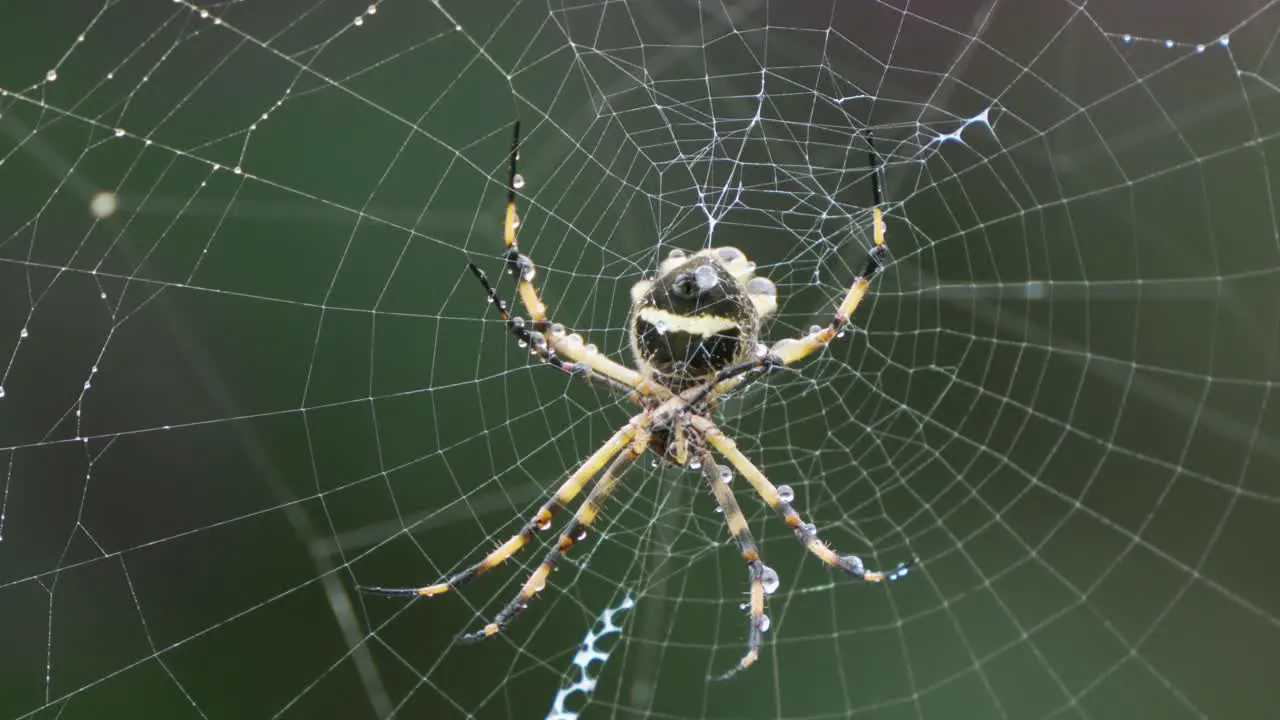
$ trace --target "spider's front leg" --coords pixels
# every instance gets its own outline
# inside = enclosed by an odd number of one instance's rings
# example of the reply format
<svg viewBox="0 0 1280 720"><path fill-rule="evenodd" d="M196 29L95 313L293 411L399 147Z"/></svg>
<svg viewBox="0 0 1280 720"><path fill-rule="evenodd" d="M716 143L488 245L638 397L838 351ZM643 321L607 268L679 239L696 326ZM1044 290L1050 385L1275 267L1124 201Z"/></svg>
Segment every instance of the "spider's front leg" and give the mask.
<svg viewBox="0 0 1280 720"><path fill-rule="evenodd" d="M870 132L867 136L870 151L872 196L873 244L867 253L864 268L855 279L827 325L798 338L788 338L778 341L769 352L740 365L726 369L717 376L714 385L699 392L694 403L711 400L761 376L776 367L794 364L823 348L843 333L850 320L869 292L872 278L883 269L888 253L885 237L886 229L881 206L883 201L879 177L879 156L875 150Z"/></svg>
<svg viewBox="0 0 1280 720"><path fill-rule="evenodd" d="M661 387L647 381L642 374L608 358L593 345L586 343L577 333L567 334L563 327L549 320L547 306L540 297L534 284L537 269L531 258L520 251L517 230L520 223L517 207L517 191L524 181L517 168L520 145L520 124L518 120L514 125L510 153L506 206L503 231L506 271L514 277L517 284L517 294L530 315L528 324L521 318L511 317L505 308L499 308L513 333L532 348L543 359L563 369L602 379L639 396L666 395ZM473 271L485 286L491 302L501 302L479 270L473 266Z"/></svg>

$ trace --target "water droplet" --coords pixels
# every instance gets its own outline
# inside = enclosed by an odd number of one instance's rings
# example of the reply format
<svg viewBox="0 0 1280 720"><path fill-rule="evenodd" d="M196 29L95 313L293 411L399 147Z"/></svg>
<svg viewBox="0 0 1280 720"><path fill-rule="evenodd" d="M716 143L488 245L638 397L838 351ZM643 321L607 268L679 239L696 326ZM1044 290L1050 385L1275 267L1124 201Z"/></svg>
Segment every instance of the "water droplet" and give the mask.
<svg viewBox="0 0 1280 720"><path fill-rule="evenodd" d="M861 575L866 571L862 561L857 555L847 555L840 558L841 565L848 570L857 575Z"/></svg>
<svg viewBox="0 0 1280 720"><path fill-rule="evenodd" d="M762 343L758 343L756 347L756 355L762 358L767 355L769 350L767 346Z"/></svg>
<svg viewBox="0 0 1280 720"><path fill-rule="evenodd" d="M808 333L810 335L814 335L820 332L823 328L819 324L815 324L810 326Z"/></svg>
<svg viewBox="0 0 1280 720"><path fill-rule="evenodd" d="M659 334L665 334L668 328L666 323L662 321L657 321L653 326L655 331Z"/></svg>
<svg viewBox="0 0 1280 720"><path fill-rule="evenodd" d="M723 508L718 505L714 508L714 512L718 514L722 514L723 512Z"/></svg>
<svg viewBox="0 0 1280 720"><path fill-rule="evenodd" d="M762 633L767 632L771 626L771 621L768 615L762 615L758 623L759 628Z"/></svg>
<svg viewBox="0 0 1280 720"><path fill-rule="evenodd" d="M777 487L779 499L783 502L789 503L793 501L795 497L794 489L789 485L781 485Z"/></svg>
<svg viewBox="0 0 1280 720"><path fill-rule="evenodd" d="M694 272L695 281L699 289L704 292L708 291L715 287L719 282L719 278L714 268L710 265L700 265Z"/></svg>
<svg viewBox="0 0 1280 720"><path fill-rule="evenodd" d="M365 12L369 15L373 15L377 13L377 5L370 5Z"/></svg>
<svg viewBox="0 0 1280 720"><path fill-rule="evenodd" d="M115 137L123 137L127 132L122 128L116 128L114 131Z"/></svg>
<svg viewBox="0 0 1280 720"><path fill-rule="evenodd" d="M547 345L547 340L545 334L535 331L528 334L533 347L540 350L545 348Z"/></svg>
<svg viewBox="0 0 1280 720"><path fill-rule="evenodd" d="M721 481L727 484L731 483L733 481L734 475L731 469L726 466L719 466L719 473Z"/></svg>
<svg viewBox="0 0 1280 720"><path fill-rule="evenodd" d="M774 594L778 589L780 585L780 579L776 571L767 566L764 566L761 574L761 580L765 594L770 595Z"/></svg>
<svg viewBox="0 0 1280 720"><path fill-rule="evenodd" d="M538 518L540 519L535 519L534 526L537 531L546 531L550 529L552 525L550 518Z"/></svg>
<svg viewBox="0 0 1280 720"><path fill-rule="evenodd" d="M584 349L584 353L589 357L596 355L598 352L598 348L593 344L587 344Z"/></svg>
<svg viewBox="0 0 1280 720"><path fill-rule="evenodd" d="M57 80L58 76L56 69L50 69L46 74L46 79L49 83Z"/></svg>
<svg viewBox="0 0 1280 720"><path fill-rule="evenodd" d="M361 27L364 23L364 16L357 16L353 22L356 27Z"/></svg>
<svg viewBox="0 0 1280 720"><path fill-rule="evenodd" d="M702 463L696 460L689 463L689 468L694 470L698 470L702 468Z"/></svg>
<svg viewBox="0 0 1280 720"><path fill-rule="evenodd" d="M716 248L716 252L721 261L727 264L747 259L745 254L736 247L728 246Z"/></svg>
<svg viewBox="0 0 1280 720"><path fill-rule="evenodd" d="M581 526L576 529L572 537L575 542L582 542L589 536L589 532L588 528L584 526Z"/></svg>
<svg viewBox="0 0 1280 720"><path fill-rule="evenodd" d="M523 348L524 348L528 347L528 343L524 340L522 339L518 339L517 342L518 347Z"/></svg>
<svg viewBox="0 0 1280 720"><path fill-rule="evenodd" d="M573 333L566 337L565 341L567 345L574 346L581 346L583 343L583 339L581 335L577 333Z"/></svg>
<svg viewBox="0 0 1280 720"><path fill-rule="evenodd" d="M510 323L511 327L518 330L525 328L525 320L521 317L517 316L511 318Z"/></svg>
<svg viewBox="0 0 1280 720"><path fill-rule="evenodd" d="M746 289L749 294L770 297L776 297L777 293L777 287L772 281L764 277L753 277L747 284Z"/></svg>
<svg viewBox="0 0 1280 720"><path fill-rule="evenodd" d="M673 260L678 260L683 259L687 256L684 250L678 248L674 248L668 253L667 258Z"/></svg>
<svg viewBox="0 0 1280 720"><path fill-rule="evenodd" d="M549 327L550 334L554 337L562 336L565 334L566 330L564 325L559 323L554 323Z"/></svg>
<svg viewBox="0 0 1280 720"><path fill-rule="evenodd" d="M5 390L3 386L0 386L0 398L6 397L5 396Z"/></svg>
<svg viewBox="0 0 1280 720"><path fill-rule="evenodd" d="M525 180L522 174L517 173L514 177L512 184L515 189L522 189L525 185Z"/></svg>

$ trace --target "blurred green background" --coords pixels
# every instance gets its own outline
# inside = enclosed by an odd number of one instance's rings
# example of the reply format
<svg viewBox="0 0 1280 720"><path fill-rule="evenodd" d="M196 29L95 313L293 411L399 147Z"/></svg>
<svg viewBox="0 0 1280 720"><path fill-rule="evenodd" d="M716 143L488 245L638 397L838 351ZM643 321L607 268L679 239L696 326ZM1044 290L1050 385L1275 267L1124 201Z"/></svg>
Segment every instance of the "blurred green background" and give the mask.
<svg viewBox="0 0 1280 720"><path fill-rule="evenodd" d="M0 17L0 718L542 718L573 671L573 652L605 608L635 596L583 718L1273 718L1280 712L1280 586L1268 548L1280 547L1280 413L1273 398L1280 369L1280 234L1275 193L1280 104L1276 3L1034 2L418 2L160 2L5 4ZM508 536L565 474L635 411L629 403L536 364L503 333L464 266L474 260L496 277L509 123L524 122L522 236L555 317L625 361L627 290L673 247L738 244L781 286L784 306L770 339L825 321L865 252L869 196L863 128L874 127L885 160L892 264L855 320L859 329L796 373L782 373L723 407L722 424L836 547L884 568L914 556L921 566L890 588L845 583L806 555L740 481L735 486L767 561L782 577L761 662L730 684L706 684L743 652L745 574L699 477L638 462L592 536L506 635L475 646L453 642L499 610L543 552L535 548L457 594L413 603L360 596L357 585L431 584ZM114 193L115 212L98 219L89 210L99 192Z"/></svg>

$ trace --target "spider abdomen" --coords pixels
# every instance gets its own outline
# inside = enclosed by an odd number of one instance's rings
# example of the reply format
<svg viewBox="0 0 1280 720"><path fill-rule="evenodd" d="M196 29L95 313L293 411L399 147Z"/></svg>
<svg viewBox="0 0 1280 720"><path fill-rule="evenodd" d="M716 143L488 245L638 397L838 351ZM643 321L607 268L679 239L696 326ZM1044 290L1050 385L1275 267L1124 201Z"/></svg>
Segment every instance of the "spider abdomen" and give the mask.
<svg viewBox="0 0 1280 720"><path fill-rule="evenodd" d="M741 253L729 247L701 252L687 259L677 253L664 264L664 270L655 280L639 283L633 290L634 305L631 322L632 347L638 362L661 382L676 391L695 385L725 368L748 359L756 344L761 314L744 280L751 273Z"/></svg>

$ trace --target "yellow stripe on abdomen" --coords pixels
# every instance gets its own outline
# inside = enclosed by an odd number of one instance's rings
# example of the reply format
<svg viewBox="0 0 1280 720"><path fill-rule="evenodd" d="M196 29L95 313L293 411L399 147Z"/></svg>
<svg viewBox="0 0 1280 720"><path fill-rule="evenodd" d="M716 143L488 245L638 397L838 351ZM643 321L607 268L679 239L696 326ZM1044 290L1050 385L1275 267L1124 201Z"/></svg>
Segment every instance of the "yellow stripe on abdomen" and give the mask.
<svg viewBox="0 0 1280 720"><path fill-rule="evenodd" d="M658 328L662 328L661 332L681 332L706 338L740 328L739 322L732 318L708 314L692 315L682 315L651 306L640 308L639 318Z"/></svg>

